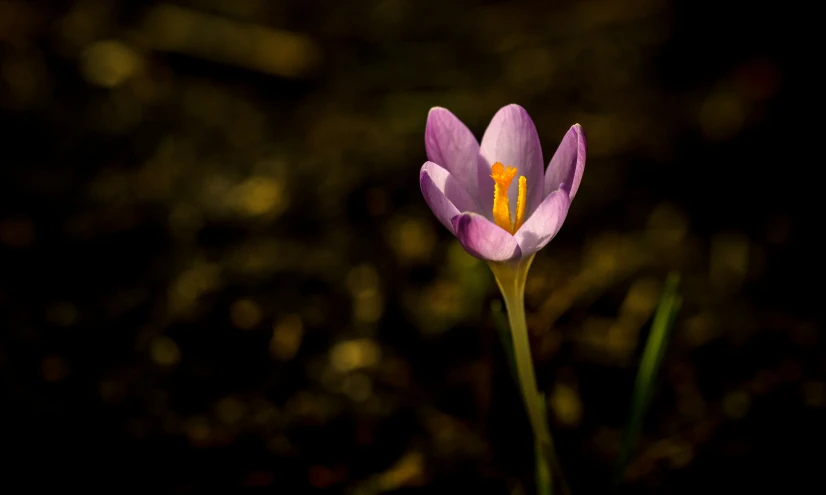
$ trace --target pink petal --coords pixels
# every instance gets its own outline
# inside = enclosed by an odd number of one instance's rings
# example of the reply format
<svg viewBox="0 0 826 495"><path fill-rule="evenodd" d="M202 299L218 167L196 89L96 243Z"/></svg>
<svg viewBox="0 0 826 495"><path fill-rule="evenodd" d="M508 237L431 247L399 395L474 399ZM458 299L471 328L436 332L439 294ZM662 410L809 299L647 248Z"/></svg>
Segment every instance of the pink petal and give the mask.
<svg viewBox="0 0 826 495"><path fill-rule="evenodd" d="M432 162L426 162L422 167L420 173L420 187L425 200L435 215L454 235L455 231L450 219L464 211L477 211L477 205L458 182L447 170Z"/></svg>
<svg viewBox="0 0 826 495"><path fill-rule="evenodd" d="M501 108L493 117L482 139L480 153L489 167L483 172L479 171L479 203L486 211L492 210L493 192L493 181L490 177L490 166L496 162L500 162L504 165L517 167L519 175L525 176L527 180L527 196L526 215L530 215L538 206L543 197L544 178L542 151L535 125L525 109L518 105L512 104ZM516 208L518 189L515 182L509 190L509 200L512 208Z"/></svg>
<svg viewBox="0 0 826 495"><path fill-rule="evenodd" d="M483 216L473 213L464 213L453 218L452 223L457 236L461 244L468 253L477 258L489 261L505 261L521 257L520 247L512 235Z"/></svg>
<svg viewBox="0 0 826 495"><path fill-rule="evenodd" d="M445 108L433 107L428 114L425 133L425 143L428 159L439 164L449 171L472 197L476 197L478 188L477 169L478 165L479 145L477 140L466 126L453 114Z"/></svg>
<svg viewBox="0 0 826 495"><path fill-rule="evenodd" d="M570 185L570 200L574 199L584 172L587 144L585 135L580 124L574 124L563 138L558 148L550 161L545 175L544 192L546 196L559 188L562 183Z"/></svg>
<svg viewBox="0 0 826 495"><path fill-rule="evenodd" d="M552 192L549 196L545 198L536 210L524 223L514 236L521 249L523 257L537 252L550 242L559 231L566 217L570 204L570 200L566 190L566 185L562 187Z"/></svg>

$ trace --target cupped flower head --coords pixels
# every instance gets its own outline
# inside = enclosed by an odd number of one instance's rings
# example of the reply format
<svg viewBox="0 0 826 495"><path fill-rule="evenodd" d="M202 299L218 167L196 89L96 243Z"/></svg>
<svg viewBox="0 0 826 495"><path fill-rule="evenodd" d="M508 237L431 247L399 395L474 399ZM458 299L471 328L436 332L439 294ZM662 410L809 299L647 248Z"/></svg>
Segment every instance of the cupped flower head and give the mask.
<svg viewBox="0 0 826 495"><path fill-rule="evenodd" d="M502 108L494 115L483 136L481 145L465 125L447 109L436 107L429 112L425 134L425 142L428 160L420 170L420 185L424 198L435 215L458 239L467 252L480 259L497 262L518 260L529 257L545 246L559 231L582 179L586 156L586 140L580 124L576 124L567 132L545 171L539 138L534 124L527 112L520 105L512 104Z"/></svg>

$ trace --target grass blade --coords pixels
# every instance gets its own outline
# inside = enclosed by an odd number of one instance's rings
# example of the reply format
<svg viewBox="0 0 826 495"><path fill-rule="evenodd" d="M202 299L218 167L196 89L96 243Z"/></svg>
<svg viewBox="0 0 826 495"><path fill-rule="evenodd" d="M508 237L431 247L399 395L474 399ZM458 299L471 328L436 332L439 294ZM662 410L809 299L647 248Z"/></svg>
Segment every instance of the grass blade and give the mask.
<svg viewBox="0 0 826 495"><path fill-rule="evenodd" d="M637 445L641 431L644 416L652 398L657 375L661 364L682 299L676 290L679 283L679 274L673 271L668 277L656 311L639 366L632 398L628 422L623 437L615 479L615 486L619 484Z"/></svg>

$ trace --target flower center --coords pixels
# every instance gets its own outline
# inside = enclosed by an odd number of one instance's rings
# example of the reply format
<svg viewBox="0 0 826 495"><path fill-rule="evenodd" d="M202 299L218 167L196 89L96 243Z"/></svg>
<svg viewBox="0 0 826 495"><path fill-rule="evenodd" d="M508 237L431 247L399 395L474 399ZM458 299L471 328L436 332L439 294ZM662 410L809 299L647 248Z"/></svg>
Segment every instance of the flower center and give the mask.
<svg viewBox="0 0 826 495"><path fill-rule="evenodd" d="M527 181L525 176L520 176L518 184L518 194L515 219L511 220L510 208L508 194L508 190L511 182L517 175L517 167L506 167L501 163L497 162L492 165L492 172L491 176L495 182L494 189L493 217L496 224L513 235L520 228L524 221L524 216L526 203L527 187Z"/></svg>

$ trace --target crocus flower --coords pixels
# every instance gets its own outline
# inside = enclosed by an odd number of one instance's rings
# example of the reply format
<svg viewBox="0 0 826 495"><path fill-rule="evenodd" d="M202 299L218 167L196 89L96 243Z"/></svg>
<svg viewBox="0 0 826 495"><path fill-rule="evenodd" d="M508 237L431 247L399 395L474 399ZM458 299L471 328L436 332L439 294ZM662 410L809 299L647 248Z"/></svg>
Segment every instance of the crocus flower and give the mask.
<svg viewBox="0 0 826 495"><path fill-rule="evenodd" d="M464 249L472 255L488 262L505 301L513 343L512 350L523 398L542 458L549 464L545 475L550 477L556 463L552 440L544 414L543 399L537 389L524 308L524 293L527 274L535 253L546 245L560 230L582 178L586 155L586 140L578 123L567 132L545 171L537 131L527 112L520 106L514 104L503 107L495 114L485 132L480 144L466 126L448 110L438 107L431 109L426 123L425 142L428 159L420 171L420 186L426 201L439 220L458 238ZM510 184L519 176L515 188Z"/></svg>
<svg viewBox="0 0 826 495"><path fill-rule="evenodd" d="M447 109L436 107L430 110L426 124L425 141L428 160L421 168L420 185L424 198L435 215L458 239L466 251L477 258L491 262L514 262L531 257L554 237L562 226L583 174L586 156L586 139L579 123L570 128L549 163L547 170L543 170L543 156L536 128L528 113L520 105L512 104L500 109L493 117L484 134L480 144L467 127ZM511 184L518 177L517 184Z"/></svg>

